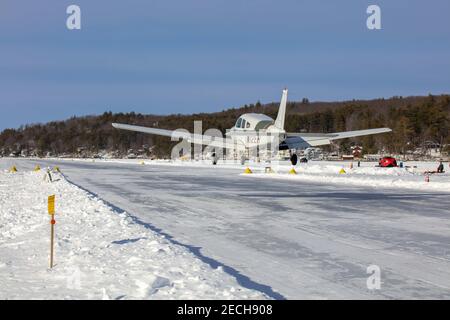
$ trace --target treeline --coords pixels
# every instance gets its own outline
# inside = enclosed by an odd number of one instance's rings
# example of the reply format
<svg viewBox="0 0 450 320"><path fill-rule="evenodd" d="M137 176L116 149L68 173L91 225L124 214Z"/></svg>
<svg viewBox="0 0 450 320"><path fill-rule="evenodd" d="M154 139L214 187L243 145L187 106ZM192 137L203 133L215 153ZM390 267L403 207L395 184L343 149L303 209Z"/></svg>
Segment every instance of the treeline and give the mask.
<svg viewBox="0 0 450 320"><path fill-rule="evenodd" d="M167 157L172 147L176 142L171 142L169 138L113 129L111 122L125 123L169 129L185 128L192 132L194 120L203 120L203 131L209 128L217 128L223 132L234 125L235 121L242 113L251 112L264 113L275 118L279 103L262 104L258 102L238 108L234 108L215 113L205 114L156 116L131 113L116 113L106 112L99 116L73 117L68 120L23 126L17 129L6 129L0 135L0 155L24 152L42 156L50 153L54 155L68 155L93 154L101 152L115 153L116 156L124 156L131 150L142 150L157 157ZM400 154L431 143L443 146L450 144L450 95L431 96L425 97L397 97L364 101L328 102L318 102L310 103L306 98L299 102L289 102L287 107L286 130L290 132L325 132L325 133L381 127L391 127L394 133L344 140L339 142L340 151L347 152L352 144L361 144L366 153L382 152Z"/></svg>

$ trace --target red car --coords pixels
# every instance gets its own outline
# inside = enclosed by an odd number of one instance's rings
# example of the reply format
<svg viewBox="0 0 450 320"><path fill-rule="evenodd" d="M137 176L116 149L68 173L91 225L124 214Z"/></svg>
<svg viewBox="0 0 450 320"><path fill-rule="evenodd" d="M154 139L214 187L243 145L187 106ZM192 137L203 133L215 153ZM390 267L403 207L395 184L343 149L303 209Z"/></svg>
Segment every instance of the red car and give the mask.
<svg viewBox="0 0 450 320"><path fill-rule="evenodd" d="M384 158L380 158L379 162L379 166L382 167L397 167L397 163L395 158L391 157L382 157Z"/></svg>

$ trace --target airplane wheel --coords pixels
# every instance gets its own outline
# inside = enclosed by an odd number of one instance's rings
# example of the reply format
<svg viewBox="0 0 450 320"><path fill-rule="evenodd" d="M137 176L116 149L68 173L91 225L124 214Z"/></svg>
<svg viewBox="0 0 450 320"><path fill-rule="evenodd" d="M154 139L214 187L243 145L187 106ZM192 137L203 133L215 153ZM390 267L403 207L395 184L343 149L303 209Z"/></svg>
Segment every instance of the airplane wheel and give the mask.
<svg viewBox="0 0 450 320"><path fill-rule="evenodd" d="M290 160L293 166L295 166L297 164L298 158L296 154L295 153L291 155Z"/></svg>

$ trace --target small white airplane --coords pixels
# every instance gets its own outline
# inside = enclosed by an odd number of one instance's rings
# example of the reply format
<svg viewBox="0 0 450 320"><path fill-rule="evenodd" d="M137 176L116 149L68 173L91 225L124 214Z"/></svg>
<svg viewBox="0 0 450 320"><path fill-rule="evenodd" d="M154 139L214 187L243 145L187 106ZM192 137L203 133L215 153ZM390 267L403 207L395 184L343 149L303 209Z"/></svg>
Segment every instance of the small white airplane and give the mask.
<svg viewBox="0 0 450 320"><path fill-rule="evenodd" d="M391 132L391 128L381 128L333 133L292 133L286 132L284 128L287 98L288 90L284 88L276 120L264 114L249 113L241 115L237 120L234 127L228 130L224 139L220 137L187 132L183 131L144 127L126 124L112 123L113 127L120 129L158 135L171 137L177 139L184 139L190 143L196 144L207 145L211 147L238 150L246 152L251 149L255 150L269 144L278 143L278 150L289 150L291 155L290 159L292 164L296 166L298 159L297 154L297 150L302 150L310 147L314 147L331 144L333 141L341 139L362 136Z"/></svg>

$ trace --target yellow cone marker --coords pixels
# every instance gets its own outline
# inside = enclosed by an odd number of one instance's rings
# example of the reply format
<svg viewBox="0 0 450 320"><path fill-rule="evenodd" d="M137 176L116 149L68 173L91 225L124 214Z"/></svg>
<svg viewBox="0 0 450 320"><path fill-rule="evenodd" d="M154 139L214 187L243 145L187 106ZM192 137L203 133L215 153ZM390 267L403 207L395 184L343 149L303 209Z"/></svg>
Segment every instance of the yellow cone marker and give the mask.
<svg viewBox="0 0 450 320"><path fill-rule="evenodd" d="M343 169L345 168L341 168L341 171L340 169L339 174L344 174L347 172Z"/></svg>
<svg viewBox="0 0 450 320"><path fill-rule="evenodd" d="M41 170L40 166L38 165L36 165L34 169L35 172L37 172Z"/></svg>
<svg viewBox="0 0 450 320"><path fill-rule="evenodd" d="M57 166L55 166L53 170L55 172L60 172L60 168Z"/></svg>
<svg viewBox="0 0 450 320"><path fill-rule="evenodd" d="M13 173L17 172L18 171L16 167L17 166L13 166L12 168L11 166L10 172Z"/></svg>
<svg viewBox="0 0 450 320"><path fill-rule="evenodd" d="M296 170L293 168L289 171L289 174L297 174Z"/></svg>
<svg viewBox="0 0 450 320"><path fill-rule="evenodd" d="M142 165L145 165L145 162L143 161L142 160L140 164Z"/></svg>
<svg viewBox="0 0 450 320"><path fill-rule="evenodd" d="M244 172L246 174L252 174L252 172L250 168L248 167L247 167Z"/></svg>

